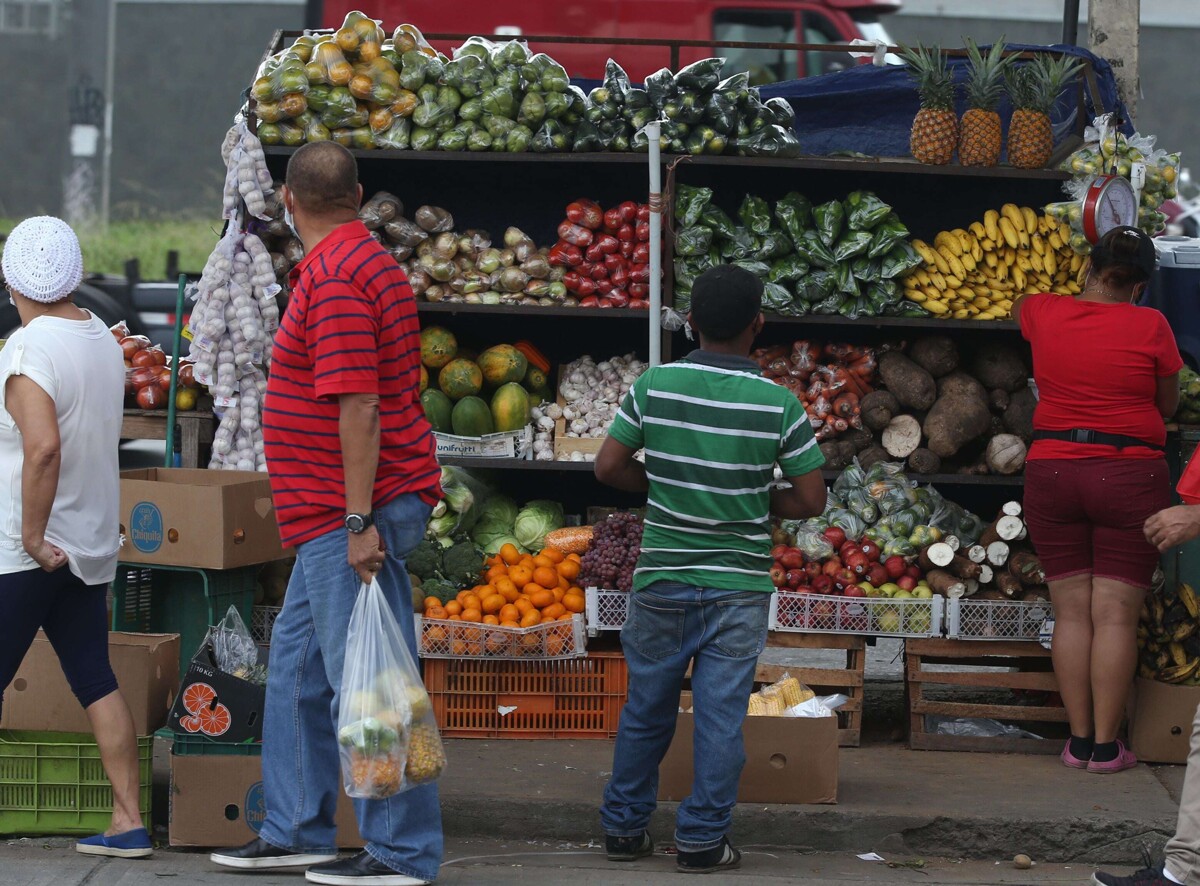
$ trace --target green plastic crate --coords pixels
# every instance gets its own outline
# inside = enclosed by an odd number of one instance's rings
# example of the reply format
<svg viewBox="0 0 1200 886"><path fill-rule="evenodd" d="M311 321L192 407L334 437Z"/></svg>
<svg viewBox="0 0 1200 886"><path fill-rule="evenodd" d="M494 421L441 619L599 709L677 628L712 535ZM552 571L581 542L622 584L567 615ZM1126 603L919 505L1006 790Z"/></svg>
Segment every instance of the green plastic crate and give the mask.
<svg viewBox="0 0 1200 886"><path fill-rule="evenodd" d="M263 745L259 742L227 743L215 741L203 735L184 735L175 733L168 729L163 729L158 733L160 737L169 738L172 742L172 754L178 756L209 756L213 755L230 756L261 756Z"/></svg>
<svg viewBox="0 0 1200 886"><path fill-rule="evenodd" d="M134 565L121 563L113 583L112 630L145 633L177 633L181 635L179 674L184 675L191 660L204 641L209 627L223 618L231 604L237 608L247 626L251 626L254 591L261 565L228 570L213 570L179 567Z"/></svg>
<svg viewBox="0 0 1200 886"><path fill-rule="evenodd" d="M98 748L91 734L8 730L0 732L0 834L100 834L110 827L113 801L112 789L103 769ZM145 827L151 829L152 767L152 736L137 738L140 776L139 808Z"/></svg>

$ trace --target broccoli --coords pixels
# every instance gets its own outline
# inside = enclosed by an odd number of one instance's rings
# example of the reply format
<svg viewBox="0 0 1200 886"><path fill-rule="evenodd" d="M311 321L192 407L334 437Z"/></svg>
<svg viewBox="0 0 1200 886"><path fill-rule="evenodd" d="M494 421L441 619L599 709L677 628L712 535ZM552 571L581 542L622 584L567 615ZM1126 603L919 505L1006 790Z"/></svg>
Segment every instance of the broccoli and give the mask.
<svg viewBox="0 0 1200 886"><path fill-rule="evenodd" d="M429 539L423 539L412 552L408 554L406 560L409 571L421 578L423 582L440 577L442 569L442 548L437 542Z"/></svg>
<svg viewBox="0 0 1200 886"><path fill-rule="evenodd" d="M423 582L421 590L424 596L435 596L444 603L454 599L459 590L455 585L441 578L431 578Z"/></svg>
<svg viewBox="0 0 1200 886"><path fill-rule="evenodd" d="M476 583L484 565L484 557L474 543L467 538L461 537L456 539L452 546L443 553L443 572L450 582L466 587Z"/></svg>

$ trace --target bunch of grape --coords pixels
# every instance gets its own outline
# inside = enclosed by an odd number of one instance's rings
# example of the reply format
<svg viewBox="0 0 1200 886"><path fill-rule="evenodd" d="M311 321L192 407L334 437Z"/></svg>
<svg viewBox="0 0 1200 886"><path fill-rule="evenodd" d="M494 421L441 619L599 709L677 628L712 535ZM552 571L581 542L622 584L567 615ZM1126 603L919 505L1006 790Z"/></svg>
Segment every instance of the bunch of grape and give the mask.
<svg viewBox="0 0 1200 886"><path fill-rule="evenodd" d="M615 589L629 593L632 589L634 569L640 550L643 529L641 518L634 514L622 512L613 514L594 527L593 537L587 551L582 558L580 580L581 585L585 587L592 586L604 589Z"/></svg>

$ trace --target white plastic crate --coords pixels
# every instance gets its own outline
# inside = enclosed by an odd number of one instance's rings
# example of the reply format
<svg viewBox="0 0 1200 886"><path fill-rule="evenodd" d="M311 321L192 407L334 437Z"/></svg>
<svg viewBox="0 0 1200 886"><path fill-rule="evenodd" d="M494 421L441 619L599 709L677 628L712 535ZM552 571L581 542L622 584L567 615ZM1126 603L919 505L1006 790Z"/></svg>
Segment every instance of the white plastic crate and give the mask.
<svg viewBox="0 0 1200 886"><path fill-rule="evenodd" d="M1045 621L1053 616L1051 605L1044 601L1002 601L962 598L949 601L947 612L947 636L953 639L976 640L1026 640L1037 641Z"/></svg>
<svg viewBox="0 0 1200 886"><path fill-rule="evenodd" d="M595 637L601 632L621 630L625 622L628 610L629 594L621 591L588 587L585 592L588 637Z"/></svg>
<svg viewBox="0 0 1200 886"><path fill-rule="evenodd" d="M936 595L930 599L913 598L903 599L850 597L777 591L772 597L769 619L770 630L783 632L848 634L895 637L928 638L942 635L944 612L944 599Z"/></svg>
<svg viewBox="0 0 1200 886"><path fill-rule="evenodd" d="M449 620L418 618L418 649L420 657L439 659L557 660L583 657L586 653L585 624L582 615L577 614L569 621L557 621L526 628L515 628Z"/></svg>
<svg viewBox="0 0 1200 886"><path fill-rule="evenodd" d="M250 629L252 637L257 644L270 645L273 625L282 608L281 606L256 605L252 607Z"/></svg>

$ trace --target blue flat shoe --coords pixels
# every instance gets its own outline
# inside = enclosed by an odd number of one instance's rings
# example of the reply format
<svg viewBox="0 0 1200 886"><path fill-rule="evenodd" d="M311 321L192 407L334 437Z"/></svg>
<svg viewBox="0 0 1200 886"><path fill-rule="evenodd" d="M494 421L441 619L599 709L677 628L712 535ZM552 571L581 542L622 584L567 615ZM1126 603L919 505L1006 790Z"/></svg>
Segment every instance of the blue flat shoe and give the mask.
<svg viewBox="0 0 1200 886"><path fill-rule="evenodd" d="M153 854L153 848L147 830L143 827L112 836L98 835L79 840L76 845L76 851L82 854L122 858L137 858L148 857Z"/></svg>

